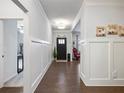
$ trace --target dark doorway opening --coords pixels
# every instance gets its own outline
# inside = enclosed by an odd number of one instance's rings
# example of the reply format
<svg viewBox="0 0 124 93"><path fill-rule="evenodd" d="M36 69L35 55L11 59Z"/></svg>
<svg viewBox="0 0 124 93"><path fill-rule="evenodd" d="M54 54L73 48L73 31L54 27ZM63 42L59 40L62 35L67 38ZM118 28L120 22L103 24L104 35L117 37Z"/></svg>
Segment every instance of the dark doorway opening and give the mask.
<svg viewBox="0 0 124 93"><path fill-rule="evenodd" d="M67 44L66 38L57 38L57 60L66 60L66 52L67 54L66 50L67 52L66 45L67 45L66 42Z"/></svg>

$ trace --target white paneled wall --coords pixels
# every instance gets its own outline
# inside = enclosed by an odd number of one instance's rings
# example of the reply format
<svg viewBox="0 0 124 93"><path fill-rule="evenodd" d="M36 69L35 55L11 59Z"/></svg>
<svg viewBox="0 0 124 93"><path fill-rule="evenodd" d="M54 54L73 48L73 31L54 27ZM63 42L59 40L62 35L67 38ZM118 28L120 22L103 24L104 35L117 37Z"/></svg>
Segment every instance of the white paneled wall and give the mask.
<svg viewBox="0 0 124 93"><path fill-rule="evenodd" d="M124 41L120 39L121 40L89 40L82 42L81 47L81 77L83 81L84 81L87 86L124 86L124 59L123 54L124 56Z"/></svg>
<svg viewBox="0 0 124 93"><path fill-rule="evenodd" d="M40 44L36 43L32 43L31 46L31 82L32 86L38 76L41 74L39 73L42 73L43 66L42 68L43 65L42 62L42 57L41 59L42 53L42 48Z"/></svg>
<svg viewBox="0 0 124 93"><path fill-rule="evenodd" d="M113 45L114 49L113 53L114 61L114 66L115 78L114 76L115 80L124 80L124 41L123 43L121 42L115 42ZM113 72L113 74L114 74L114 73Z"/></svg>
<svg viewBox="0 0 124 93"><path fill-rule="evenodd" d="M51 46L49 44L45 44L37 43L32 42L31 45L31 54L30 52L31 56L31 60L30 58L31 64L31 83L32 91L34 91L41 80L46 72L51 63L51 53L50 55L51 50Z"/></svg>
<svg viewBox="0 0 124 93"><path fill-rule="evenodd" d="M109 74L108 68L109 64L108 66L109 62L109 43L103 42L97 43L99 42L92 42L94 43L90 43L90 79L91 79L95 80L93 79L103 80L108 79L108 72Z"/></svg>

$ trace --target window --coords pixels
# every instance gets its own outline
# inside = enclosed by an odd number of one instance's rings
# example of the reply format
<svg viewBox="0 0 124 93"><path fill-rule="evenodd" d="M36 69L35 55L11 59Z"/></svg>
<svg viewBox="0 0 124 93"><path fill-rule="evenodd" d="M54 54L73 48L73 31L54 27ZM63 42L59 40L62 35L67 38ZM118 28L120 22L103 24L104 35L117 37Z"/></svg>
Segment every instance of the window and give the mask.
<svg viewBox="0 0 124 93"><path fill-rule="evenodd" d="M65 44L65 40L63 39L59 39L58 42L60 44Z"/></svg>

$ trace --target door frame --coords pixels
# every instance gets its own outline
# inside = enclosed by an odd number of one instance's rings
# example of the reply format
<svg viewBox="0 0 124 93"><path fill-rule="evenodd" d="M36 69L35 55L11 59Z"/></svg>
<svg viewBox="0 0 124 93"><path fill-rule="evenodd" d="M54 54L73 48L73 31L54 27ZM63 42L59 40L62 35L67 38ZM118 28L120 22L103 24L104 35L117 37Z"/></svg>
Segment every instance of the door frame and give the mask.
<svg viewBox="0 0 124 93"><path fill-rule="evenodd" d="M27 53L29 47L26 46L29 46L29 43L28 42L29 42L29 39L28 39L29 38L29 33L28 33L28 16L26 14L25 17L22 17L22 18L12 18L10 17L10 18L0 18L0 20L6 20L7 19L7 20L11 20L12 19L13 20L13 19L18 21L18 20L21 20L24 25L24 42L23 43L24 43L24 67L25 69L24 69L24 75L23 76L24 76L24 89L25 89L25 87L27 87L27 81L28 79L26 78L28 75L27 74L28 74L27 71L30 71L28 70L29 68L28 68L28 57L29 55ZM3 68L4 66L3 58L2 58L2 62L0 62L0 66L2 67L0 69L1 70L1 73L0 74L2 74L2 75L0 75L0 76L4 76L4 68ZM4 82L1 82L1 84L0 87L2 88L2 87L5 87L3 86ZM3 53L0 55L0 57L2 57ZM3 46L2 46L2 50L3 50ZM3 39L2 40L4 42ZM3 79L3 77L2 78ZM2 80L2 81L4 81ZM4 31L4 30L3 30Z"/></svg>
<svg viewBox="0 0 124 93"><path fill-rule="evenodd" d="M56 40L56 47L58 47L58 39L65 39L66 43L65 41L66 51L66 56L65 54L66 58L65 60L67 60L67 38L65 37L57 37ZM57 56L57 60L61 60L62 59L58 59L58 54ZM58 50L58 48L56 49ZM62 60L64 60L63 58ZM57 52L58 52L59 51L57 51Z"/></svg>
<svg viewBox="0 0 124 93"><path fill-rule="evenodd" d="M13 19L18 20L22 20L24 25L24 32L25 30L24 35L24 73L23 78L24 76L23 81L24 79L23 83L24 82L23 84L24 88L23 93L31 93L31 89L30 91L31 87L30 80L30 60L29 62L30 52L29 54L30 50L30 43L31 41L29 31L29 21L28 14L27 13L23 13L25 14L21 17L13 17L15 18L11 17L6 17L8 18L4 17L6 18L0 16L0 20L11 19L9 20ZM0 64L2 68L0 70L2 69L2 75L3 73L3 62L0 63ZM2 83L0 87L3 87L3 85Z"/></svg>
<svg viewBox="0 0 124 93"><path fill-rule="evenodd" d="M3 22L1 22L1 27L2 25L0 32L0 88L4 87L3 86L3 65L4 67L3 62L3 56L2 58L3 54Z"/></svg>

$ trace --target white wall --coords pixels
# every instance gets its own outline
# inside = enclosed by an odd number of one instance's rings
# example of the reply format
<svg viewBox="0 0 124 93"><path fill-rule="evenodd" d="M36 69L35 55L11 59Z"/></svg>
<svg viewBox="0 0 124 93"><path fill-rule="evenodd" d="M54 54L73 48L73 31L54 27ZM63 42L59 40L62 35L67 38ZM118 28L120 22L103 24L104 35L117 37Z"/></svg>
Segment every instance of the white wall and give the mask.
<svg viewBox="0 0 124 93"><path fill-rule="evenodd" d="M101 1L95 0L93 0L93 2L90 0L85 0L84 3L82 15L81 20L81 28L82 26L81 33L81 39L82 39L80 43L81 49L81 77L84 82L87 86L124 86L124 75L123 71L124 65L124 60L122 55L124 55L124 49L122 48L124 44L124 38L122 37L115 36L111 37L107 36L108 37L96 37L96 26L102 25L113 24L120 24L124 25L124 20L123 22L124 16L124 12L123 14L124 7L123 3L118 1L118 3L115 2L117 1L105 0Z"/></svg>
<svg viewBox="0 0 124 93"><path fill-rule="evenodd" d="M17 75L17 30L18 32L17 25L17 21L15 20L3 20L4 32L4 49L3 51L5 56L4 59L4 82L6 82Z"/></svg>
<svg viewBox="0 0 124 93"><path fill-rule="evenodd" d="M69 30L54 30L53 33L53 48L57 46L56 45L57 40L56 42L57 37L66 37L67 39L67 53L70 53L71 55L71 61L72 59L72 32Z"/></svg>
<svg viewBox="0 0 124 93"><path fill-rule="evenodd" d="M122 12L124 8L124 6L111 6L103 5L99 6L95 5L97 6L87 6L85 12L86 10L85 15L85 28L83 28L87 31L90 31L88 32L87 32L86 37L89 38L96 38L96 26L103 25L103 26L106 25L113 23L114 24L122 24L123 26L124 22L123 20L124 18L124 13Z"/></svg>

